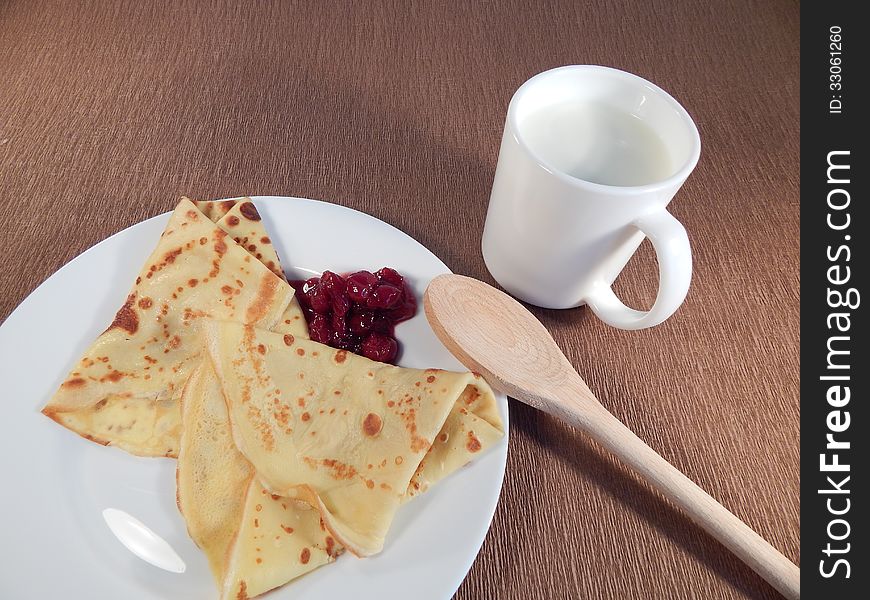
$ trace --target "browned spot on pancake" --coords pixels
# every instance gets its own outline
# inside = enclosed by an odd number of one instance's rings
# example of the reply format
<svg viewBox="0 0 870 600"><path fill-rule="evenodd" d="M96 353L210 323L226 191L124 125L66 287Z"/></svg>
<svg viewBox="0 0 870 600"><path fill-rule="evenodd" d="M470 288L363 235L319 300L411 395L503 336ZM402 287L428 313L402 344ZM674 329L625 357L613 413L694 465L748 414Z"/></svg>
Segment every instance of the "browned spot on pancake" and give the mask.
<svg viewBox="0 0 870 600"><path fill-rule="evenodd" d="M373 480L366 480L366 485L369 489L373 489L375 485Z"/></svg>
<svg viewBox="0 0 870 600"><path fill-rule="evenodd" d="M264 355L266 352L266 348L263 344L259 344L257 347L257 350L259 353Z"/></svg>
<svg viewBox="0 0 870 600"><path fill-rule="evenodd" d="M295 530L291 527L286 526L282 524L281 523L281 528L288 534L292 534L294 531Z"/></svg>
<svg viewBox="0 0 870 600"><path fill-rule="evenodd" d="M335 354L334 359L336 363L344 363L347 357L347 351L345 350L338 350Z"/></svg>
<svg viewBox="0 0 870 600"><path fill-rule="evenodd" d="M468 436L468 440L466 444L467 451L474 453L480 451L482 447L481 443L471 430L467 434Z"/></svg>
<svg viewBox="0 0 870 600"><path fill-rule="evenodd" d="M95 404L94 407L97 411L101 409L107 404L108 400L106 397Z"/></svg>
<svg viewBox="0 0 870 600"><path fill-rule="evenodd" d="M222 257L226 253L227 249L227 246L224 239L227 235L227 233L220 229L216 229L214 233L215 240L214 247L215 252Z"/></svg>
<svg viewBox="0 0 870 600"><path fill-rule="evenodd" d="M259 519L257 518L255 518L253 522L254 523L254 527L257 528L259 527Z"/></svg>
<svg viewBox="0 0 870 600"><path fill-rule="evenodd" d="M288 346L290 346L294 343L295 339L293 335L289 334L284 334L283 339L284 343Z"/></svg>
<svg viewBox="0 0 870 600"><path fill-rule="evenodd" d="M271 274L268 274L261 279L256 298L248 308L246 314L246 323L255 323L262 319L266 314L274 299L281 281Z"/></svg>
<svg viewBox="0 0 870 600"><path fill-rule="evenodd" d="M332 471L331 476L335 479L340 480L353 478L358 474L354 467L333 459L324 459L320 462Z"/></svg>
<svg viewBox="0 0 870 600"><path fill-rule="evenodd" d="M441 433L439 436L439 440L442 442L446 442L448 439L448 434L446 433Z"/></svg>
<svg viewBox="0 0 870 600"><path fill-rule="evenodd" d="M396 465L401 465L403 462L403 457L401 456L396 456L394 461Z"/></svg>
<svg viewBox="0 0 870 600"><path fill-rule="evenodd" d="M300 560L302 564L306 564L309 562L310 558L310 551L308 548L304 548L301 553L300 558Z"/></svg>
<svg viewBox="0 0 870 600"><path fill-rule="evenodd" d="M194 310L188 307L184 309L182 317L185 321L197 318L207 317L210 316L207 312L199 310Z"/></svg>
<svg viewBox="0 0 870 600"><path fill-rule="evenodd" d="M139 285L141 282L141 277L137 277L136 281L136 285Z"/></svg>
<svg viewBox="0 0 870 600"><path fill-rule="evenodd" d="M413 407L397 413L402 419L411 438L411 443L410 447L411 451L416 453L427 449L430 445L429 441L418 435L417 431L416 416L416 411Z"/></svg>
<svg viewBox="0 0 870 600"><path fill-rule="evenodd" d="M300 356L304 356L305 354L305 350L302 348L297 348L296 353Z"/></svg>
<svg viewBox="0 0 870 600"><path fill-rule="evenodd" d="M263 236L262 238L261 236L260 242L263 244L270 244L271 242L270 238L267 236Z"/></svg>
<svg viewBox="0 0 870 600"><path fill-rule="evenodd" d="M118 311L113 321L107 330L118 328L128 332L130 335L135 334L138 328L138 317L133 307L137 295L134 293L128 296L123 306Z"/></svg>
<svg viewBox="0 0 870 600"><path fill-rule="evenodd" d="M341 391L339 390L334 390L333 394L337 396L340 395L341 395ZM317 355L316 351L313 355Z"/></svg>
<svg viewBox="0 0 870 600"><path fill-rule="evenodd" d="M427 382L431 384L432 383L434 382L436 378L433 376L428 376L427 378Z"/></svg>
<svg viewBox="0 0 870 600"><path fill-rule="evenodd" d="M251 252L255 252L257 248L256 245L252 244L247 246L247 250ZM259 256L258 257L259 259Z"/></svg>
<svg viewBox="0 0 870 600"><path fill-rule="evenodd" d="M257 557L256 559L256 563L259 564L263 563L262 562L262 558Z"/></svg>
<svg viewBox="0 0 870 600"><path fill-rule="evenodd" d="M416 383L415 381L415 386L418 387L420 387L421 383L422 382L418 381Z"/></svg>
<svg viewBox="0 0 870 600"><path fill-rule="evenodd" d="M197 220L198 219L198 215L197 211L193 210L189 210L186 214L187 217L193 220Z"/></svg>
<svg viewBox="0 0 870 600"><path fill-rule="evenodd" d="M243 216L250 220L255 221L260 221L261 218L255 206L250 202L244 202L240 205L239 210Z"/></svg>
<svg viewBox="0 0 870 600"><path fill-rule="evenodd" d="M201 245L205 245L206 244L208 240L207 237L201 237L199 240L199 244Z"/></svg>
<svg viewBox="0 0 870 600"><path fill-rule="evenodd" d="M482 395L476 387L470 387L470 391L466 397L465 402L466 405L471 405Z"/></svg>
<svg viewBox="0 0 870 600"><path fill-rule="evenodd" d="M86 384L86 380L80 377L75 378L71 379L64 382L61 387L66 388L76 388L84 386Z"/></svg>
<svg viewBox="0 0 870 600"><path fill-rule="evenodd" d="M329 556L334 556L335 540L330 536L326 536L326 551Z"/></svg>
<svg viewBox="0 0 870 600"><path fill-rule="evenodd" d="M297 403L299 407L305 407L305 401L303 397L299 397L297 400Z"/></svg>
<svg viewBox="0 0 870 600"><path fill-rule="evenodd" d="M232 295L234 290L235 289L228 285L224 285L221 289L222 293L226 295Z"/></svg>
<svg viewBox="0 0 870 600"><path fill-rule="evenodd" d="M198 279L194 278L190 278L188 282L188 286L192 288L197 286L199 282Z"/></svg>
<svg viewBox="0 0 870 600"><path fill-rule="evenodd" d="M290 416L290 410L289 406L283 404L279 406L279 409L274 412L273 411L273 415L281 427L287 428L289 422Z"/></svg>
<svg viewBox="0 0 870 600"><path fill-rule="evenodd" d="M181 344L181 339L180 337L176 335L177 336L173 336L171 340L167 343L168 348L173 349L177 349Z"/></svg>
<svg viewBox="0 0 870 600"><path fill-rule="evenodd" d="M372 437L377 435L381 430L383 425L381 417L374 413L370 413L364 418L362 426L365 434Z"/></svg>
<svg viewBox="0 0 870 600"><path fill-rule="evenodd" d="M153 302L151 298L147 297L142 297L138 302L138 306L142 309L144 310L150 308L153 304Z"/></svg>
<svg viewBox="0 0 870 600"><path fill-rule="evenodd" d="M310 419L311 418L309 413L307 412L303 412L301 416L301 420L305 422L309 421Z"/></svg>
<svg viewBox="0 0 870 600"><path fill-rule="evenodd" d="M166 266L166 265L174 263L176 259L182 252L182 248L180 247L165 253L162 263L158 263L157 270L160 270Z"/></svg>
<svg viewBox="0 0 870 600"><path fill-rule="evenodd" d="M261 504L257 504L255 507L255 509L258 513L259 512L262 510L262 506Z"/></svg>
<svg viewBox="0 0 870 600"><path fill-rule="evenodd" d="M276 494L270 494L271 499L274 501L276 501L280 499L282 497Z"/></svg>
<svg viewBox="0 0 870 600"><path fill-rule="evenodd" d="M255 255L258 260L262 260L262 254L258 252L257 251L256 255Z"/></svg>
<svg viewBox="0 0 870 600"><path fill-rule="evenodd" d="M122 379L126 375L116 370L112 370L111 372L104 376L100 378L100 382L110 381L111 382L116 383Z"/></svg>
<svg viewBox="0 0 870 600"><path fill-rule="evenodd" d="M230 210L236 205L237 201L233 200L225 200L220 202L219 207L225 215Z"/></svg>
<svg viewBox="0 0 870 600"><path fill-rule="evenodd" d="M395 406L395 402L392 400L391 400L387 402L387 406L390 408L394 407ZM379 390L380 393L383 393L381 392L383 391Z"/></svg>
<svg viewBox="0 0 870 600"><path fill-rule="evenodd" d="M242 281L238 279L235 281L238 287L240 288L244 287L244 282L242 282Z"/></svg>
<svg viewBox="0 0 870 600"><path fill-rule="evenodd" d="M227 221L228 225L233 226L237 226L240 222L239 218L238 217L234 215L230 215L227 219Z"/></svg>
<svg viewBox="0 0 870 600"><path fill-rule="evenodd" d="M236 600L249 600L246 591L246 583L243 579L240 583L239 591L236 597Z"/></svg>

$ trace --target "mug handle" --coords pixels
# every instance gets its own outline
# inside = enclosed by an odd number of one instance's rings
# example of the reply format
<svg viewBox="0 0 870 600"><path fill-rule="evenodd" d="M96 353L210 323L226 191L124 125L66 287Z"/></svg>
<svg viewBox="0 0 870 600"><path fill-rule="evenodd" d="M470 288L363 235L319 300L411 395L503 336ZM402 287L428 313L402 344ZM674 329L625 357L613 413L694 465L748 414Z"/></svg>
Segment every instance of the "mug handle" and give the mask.
<svg viewBox="0 0 870 600"><path fill-rule="evenodd" d="M682 303L689 289L692 271L691 251L686 231L683 225L664 208L635 219L631 224L646 235L652 243L655 250L659 266L659 289L655 303L649 311L639 311L628 307L616 296L610 285L602 284L584 299L591 309L603 322L621 329L633 330L651 327L662 322L673 314Z"/></svg>

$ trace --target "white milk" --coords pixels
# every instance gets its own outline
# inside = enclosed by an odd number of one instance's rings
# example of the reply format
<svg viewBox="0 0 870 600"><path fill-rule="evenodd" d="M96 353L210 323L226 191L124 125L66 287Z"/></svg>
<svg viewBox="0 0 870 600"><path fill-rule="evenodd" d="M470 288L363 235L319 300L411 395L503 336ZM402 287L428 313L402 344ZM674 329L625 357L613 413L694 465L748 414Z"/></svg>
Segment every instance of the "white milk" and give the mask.
<svg viewBox="0 0 870 600"><path fill-rule="evenodd" d="M613 186L635 186L658 182L671 176L674 170L666 145L652 128L635 115L603 104L588 102L566 102L542 108L526 116L519 124L520 134L535 155L548 166L579 179L595 183Z"/></svg>

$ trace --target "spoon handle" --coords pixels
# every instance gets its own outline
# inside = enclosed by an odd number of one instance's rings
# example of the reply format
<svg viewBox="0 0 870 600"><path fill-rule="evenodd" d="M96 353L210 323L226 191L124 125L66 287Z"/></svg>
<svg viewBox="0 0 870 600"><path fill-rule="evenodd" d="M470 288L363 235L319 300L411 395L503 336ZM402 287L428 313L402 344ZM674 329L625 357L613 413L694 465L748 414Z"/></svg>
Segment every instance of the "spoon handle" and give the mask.
<svg viewBox="0 0 870 600"><path fill-rule="evenodd" d="M699 525L728 548L788 599L800 599L800 571L798 567L738 518L652 449L602 406L595 402L591 411L588 397L583 399L583 409L572 410L576 402L560 402L563 408L571 408L559 416L572 416L568 420L583 430L630 466L671 501L680 507Z"/></svg>

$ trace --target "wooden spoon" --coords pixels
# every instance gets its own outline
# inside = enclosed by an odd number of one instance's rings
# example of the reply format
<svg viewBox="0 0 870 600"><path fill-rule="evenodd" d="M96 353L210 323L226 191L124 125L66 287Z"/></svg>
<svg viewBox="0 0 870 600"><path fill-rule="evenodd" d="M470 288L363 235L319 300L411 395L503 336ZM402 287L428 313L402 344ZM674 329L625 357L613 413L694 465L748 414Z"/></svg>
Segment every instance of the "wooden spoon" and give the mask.
<svg viewBox="0 0 870 600"><path fill-rule="evenodd" d="M469 369L479 372L492 386L533 407L551 414L584 431L634 469L654 487L686 512L692 519L733 552L786 597L798 600L800 596L800 570L795 565L749 527L648 446L602 406L561 351L545 327L521 304L506 294L478 280L458 275L440 275L431 282L424 295L425 313L435 333L452 353Z"/></svg>

